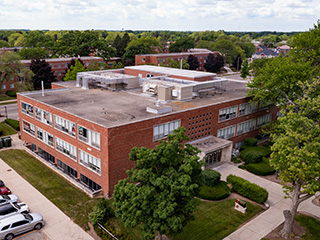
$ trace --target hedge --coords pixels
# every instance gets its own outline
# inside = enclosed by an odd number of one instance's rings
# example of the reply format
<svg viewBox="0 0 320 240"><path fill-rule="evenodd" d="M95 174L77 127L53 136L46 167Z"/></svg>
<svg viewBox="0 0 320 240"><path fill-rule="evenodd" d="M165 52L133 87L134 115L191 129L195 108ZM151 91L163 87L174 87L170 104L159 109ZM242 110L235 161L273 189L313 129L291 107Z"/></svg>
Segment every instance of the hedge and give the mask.
<svg viewBox="0 0 320 240"><path fill-rule="evenodd" d="M261 152L264 157L266 157L270 156L271 152L272 151L268 148L263 146L259 146L251 147L246 146L243 150L240 151L240 158L243 159L244 159L245 154L250 151L253 150Z"/></svg>
<svg viewBox="0 0 320 240"><path fill-rule="evenodd" d="M6 119L5 122L6 123L16 130L19 131L20 131L20 128L19 121L12 119Z"/></svg>
<svg viewBox="0 0 320 240"><path fill-rule="evenodd" d="M246 152L246 154L244 156L243 161L247 164L253 163L257 163L262 162L263 155L260 151L253 150Z"/></svg>
<svg viewBox="0 0 320 240"><path fill-rule="evenodd" d="M244 145L252 147L257 145L258 139L256 138L250 137L244 140Z"/></svg>
<svg viewBox="0 0 320 240"><path fill-rule="evenodd" d="M205 185L200 188L200 191L198 195L199 198L209 200L221 200L227 198L230 194L230 189L225 181L221 181L218 183L213 187Z"/></svg>
<svg viewBox="0 0 320 240"><path fill-rule="evenodd" d="M227 178L227 182L231 184L232 186L232 190L237 193L252 200L262 204L262 203L266 202L268 198L268 194L267 190L261 187L242 178L233 175L229 175Z"/></svg>
<svg viewBox="0 0 320 240"><path fill-rule="evenodd" d="M263 158L263 161L259 163L245 165L245 169L257 175L264 176L271 175L275 173L275 169L274 168L270 166L269 161L267 158Z"/></svg>
<svg viewBox="0 0 320 240"><path fill-rule="evenodd" d="M204 183L205 185L213 187L220 182L221 174L218 172L214 170L208 168L203 171L202 170L202 175L204 179Z"/></svg>
<svg viewBox="0 0 320 240"><path fill-rule="evenodd" d="M16 97L16 92L11 90L9 90L5 92L6 95L10 97Z"/></svg>

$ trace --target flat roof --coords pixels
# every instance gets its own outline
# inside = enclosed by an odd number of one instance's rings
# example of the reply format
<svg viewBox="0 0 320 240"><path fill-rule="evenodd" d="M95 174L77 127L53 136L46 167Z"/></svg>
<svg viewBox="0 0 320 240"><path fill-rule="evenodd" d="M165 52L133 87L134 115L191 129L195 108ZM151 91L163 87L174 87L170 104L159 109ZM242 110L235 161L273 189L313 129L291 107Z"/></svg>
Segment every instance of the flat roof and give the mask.
<svg viewBox="0 0 320 240"><path fill-rule="evenodd" d="M194 50L191 52L184 52L168 53L163 53L147 54L142 54L137 56L153 56L158 57L179 56L179 55L183 56L187 56L195 54L206 54L213 53L212 51L205 49L206 50L200 49L202 50Z"/></svg>
<svg viewBox="0 0 320 240"><path fill-rule="evenodd" d="M48 62L55 62L68 61L68 62L72 60L73 59L79 59L76 57L72 57L74 58L69 57L67 58L55 58L43 59L46 60ZM81 60L102 60L104 59L100 57L90 56L83 56L85 57L80 57ZM28 60L21 60L22 63L31 63L31 59L26 59ZM114 58L110 58L110 60L118 60L121 58L116 57Z"/></svg>
<svg viewBox="0 0 320 240"><path fill-rule="evenodd" d="M59 89L46 90L43 97L40 91L17 93L26 97L48 105L58 109L108 128L119 126L154 118L158 118L164 116L212 105L238 99L244 98L246 94L246 82L236 81L228 81L226 84L226 92L212 96L212 94L203 94L201 98L197 97L190 101L182 102L171 101L163 105L172 107L172 111L164 114L154 114L146 111L146 107L154 107L158 97L153 97L147 94L142 93L141 89L126 90L117 92L109 90L93 89L85 90L75 86L76 82L64 82L60 84L67 88Z"/></svg>
<svg viewBox="0 0 320 240"><path fill-rule="evenodd" d="M185 77L190 78L197 78L208 77L212 77L212 78L217 76L215 73L203 72L202 71L188 70L173 68L164 67L148 65L140 65L136 66L129 66L124 68L126 69L130 69L134 70L151 72L158 73L165 75L169 75L172 76L172 75Z"/></svg>

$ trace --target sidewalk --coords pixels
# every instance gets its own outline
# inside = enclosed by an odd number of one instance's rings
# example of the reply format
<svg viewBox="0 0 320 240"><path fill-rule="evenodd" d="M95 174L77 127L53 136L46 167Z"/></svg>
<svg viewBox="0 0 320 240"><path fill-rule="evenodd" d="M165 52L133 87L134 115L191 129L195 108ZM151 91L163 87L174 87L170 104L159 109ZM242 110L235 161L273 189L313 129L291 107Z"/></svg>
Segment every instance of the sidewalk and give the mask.
<svg viewBox="0 0 320 240"><path fill-rule="evenodd" d="M37 212L42 214L45 222L45 226L42 230L47 237L46 239L54 240L58 239L75 240L93 240L93 238L81 228L76 224L66 215L50 201L44 196L36 189L24 179L14 170L1 159L0 160L0 177L5 183L12 191L13 193L18 195L20 201L26 203L29 207L32 212ZM12 147L8 148L4 148L0 150L15 149L21 149L23 148L21 139L19 141L17 134L12 135L13 142L12 143Z"/></svg>
<svg viewBox="0 0 320 240"><path fill-rule="evenodd" d="M278 226L284 221L283 211L289 209L291 203L291 199L284 199L284 195L283 190L281 185L270 181L243 170L234 165L229 163L225 163L213 169L221 173L221 179L226 180L227 175L232 174L241 177L264 188L269 192L269 196L267 202L269 204L270 208L255 218L251 221L247 223L225 238L223 240L259 240L262 238ZM314 196L306 201L301 203L299 207L298 211L309 213L315 216L320 217L320 207L316 206L311 202Z"/></svg>

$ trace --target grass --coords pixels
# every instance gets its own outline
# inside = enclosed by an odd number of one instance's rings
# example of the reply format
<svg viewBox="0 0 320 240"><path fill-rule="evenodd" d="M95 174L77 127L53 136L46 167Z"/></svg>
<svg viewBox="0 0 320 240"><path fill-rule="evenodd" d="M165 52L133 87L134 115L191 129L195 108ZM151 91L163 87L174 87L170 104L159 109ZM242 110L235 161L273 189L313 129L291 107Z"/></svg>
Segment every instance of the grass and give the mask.
<svg viewBox="0 0 320 240"><path fill-rule="evenodd" d="M3 122L1 122L0 125L0 130L2 130L3 131L2 136L12 135L17 133L15 130L5 123Z"/></svg>
<svg viewBox="0 0 320 240"><path fill-rule="evenodd" d="M39 161L23 150L7 150L0 152L0 156L8 165L14 169L25 179L37 189L68 216L77 224L84 229L88 230L88 224L89 219L88 216L90 212L92 212L93 208L100 199L92 199L83 192L72 185L63 178Z"/></svg>
<svg viewBox="0 0 320 240"><path fill-rule="evenodd" d="M0 95L0 101L2 101L13 100L17 98L15 97L10 97L6 95Z"/></svg>
<svg viewBox="0 0 320 240"><path fill-rule="evenodd" d="M295 218L295 220L299 222L305 229L306 230L306 234L303 237L303 239L308 240L319 240L320 238L320 221L312 217L306 215L300 214L298 214Z"/></svg>
<svg viewBox="0 0 320 240"><path fill-rule="evenodd" d="M17 101L12 101L14 102L5 102L1 103L0 101L0 105L14 104L17 104Z"/></svg>
<svg viewBox="0 0 320 240"><path fill-rule="evenodd" d="M178 234L174 234L169 236L171 240L199 240L197 239L206 240L216 240L223 239L237 229L239 225L247 221L257 214L262 211L262 207L247 202L247 213L243 214L235 210L234 209L235 199L229 199L224 201L214 202L201 202L194 214L195 219L187 224L183 231Z"/></svg>

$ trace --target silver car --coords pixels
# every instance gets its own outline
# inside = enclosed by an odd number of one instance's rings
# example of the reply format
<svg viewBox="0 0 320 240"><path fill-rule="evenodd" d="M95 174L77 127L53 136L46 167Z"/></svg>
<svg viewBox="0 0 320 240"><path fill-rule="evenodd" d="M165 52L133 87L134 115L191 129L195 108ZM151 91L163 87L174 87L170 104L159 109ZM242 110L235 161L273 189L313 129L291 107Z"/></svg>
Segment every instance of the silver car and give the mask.
<svg viewBox="0 0 320 240"><path fill-rule="evenodd" d="M42 228L44 225L44 223L42 215L38 213L31 213L27 214L23 213L25 214L16 214L7 218L0 220L0 239L11 240L17 235L21 234L34 229L38 230Z"/></svg>
<svg viewBox="0 0 320 240"><path fill-rule="evenodd" d="M10 194L8 195L0 195L0 206L9 202L14 202L12 203L18 202L18 196L14 194Z"/></svg>
<svg viewBox="0 0 320 240"><path fill-rule="evenodd" d="M18 213L28 213L29 211L29 207L24 203L14 203L10 202L2 205L0 205L0 220L2 219Z"/></svg>

